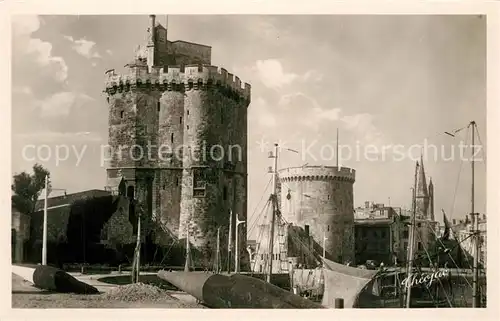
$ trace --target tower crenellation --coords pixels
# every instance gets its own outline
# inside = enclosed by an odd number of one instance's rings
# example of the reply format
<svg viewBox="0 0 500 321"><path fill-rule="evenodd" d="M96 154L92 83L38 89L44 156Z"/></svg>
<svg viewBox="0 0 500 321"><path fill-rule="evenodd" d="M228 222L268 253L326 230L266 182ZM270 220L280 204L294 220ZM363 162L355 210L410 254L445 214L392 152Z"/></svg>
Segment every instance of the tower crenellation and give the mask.
<svg viewBox="0 0 500 321"><path fill-rule="evenodd" d="M154 67L150 70L146 64L142 65L136 64L129 67L130 72L124 75L118 74L113 71L108 73L105 82L106 92L111 95L117 92L130 90L131 88L155 90L159 91L174 90L207 89L214 87L219 88L224 87L246 99L250 99L251 89L251 85L247 83L242 84L240 78L230 73L228 73L226 69L210 65L194 65L176 66Z"/></svg>

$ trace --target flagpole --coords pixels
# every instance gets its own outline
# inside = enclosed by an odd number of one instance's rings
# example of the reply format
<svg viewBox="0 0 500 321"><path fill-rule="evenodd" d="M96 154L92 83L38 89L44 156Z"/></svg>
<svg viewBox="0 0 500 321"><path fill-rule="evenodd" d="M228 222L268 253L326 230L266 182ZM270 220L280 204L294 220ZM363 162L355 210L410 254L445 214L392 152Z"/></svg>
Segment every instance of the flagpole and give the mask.
<svg viewBox="0 0 500 321"><path fill-rule="evenodd" d="M415 229L416 219L416 200L417 176L419 164L417 160L415 171L414 183L413 194L413 203L412 205L413 209L410 233L408 263L407 281L406 285L407 289L406 298L406 308L410 308L411 304L411 291L412 279L411 281L412 274L414 254Z"/></svg>
<svg viewBox="0 0 500 321"><path fill-rule="evenodd" d="M229 226L228 243L228 265L227 267L228 273L231 273L231 260L232 254L231 256L232 248L232 210L230 210Z"/></svg>
<svg viewBox="0 0 500 321"><path fill-rule="evenodd" d="M42 256L42 265L47 265L47 230L48 210L48 197L49 193L48 189L49 183L49 178L48 173L45 177L45 191L44 208L43 225Z"/></svg>

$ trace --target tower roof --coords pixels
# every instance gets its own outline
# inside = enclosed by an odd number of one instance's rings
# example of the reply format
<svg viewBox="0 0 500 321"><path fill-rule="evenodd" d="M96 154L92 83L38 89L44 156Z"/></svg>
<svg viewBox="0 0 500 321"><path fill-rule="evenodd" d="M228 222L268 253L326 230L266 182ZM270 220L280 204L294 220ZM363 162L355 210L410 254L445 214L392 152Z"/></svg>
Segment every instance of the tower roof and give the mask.
<svg viewBox="0 0 500 321"><path fill-rule="evenodd" d="M417 188L416 193L417 197L424 197L428 196L428 192L426 180L425 171L423 161L423 157L421 156L420 162L417 162Z"/></svg>

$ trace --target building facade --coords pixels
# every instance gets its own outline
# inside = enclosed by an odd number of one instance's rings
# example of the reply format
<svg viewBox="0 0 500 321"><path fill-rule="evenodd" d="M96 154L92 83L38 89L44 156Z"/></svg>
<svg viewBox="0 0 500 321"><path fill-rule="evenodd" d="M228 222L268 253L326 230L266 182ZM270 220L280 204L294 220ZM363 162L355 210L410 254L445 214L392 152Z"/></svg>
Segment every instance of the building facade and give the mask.
<svg viewBox="0 0 500 321"><path fill-rule="evenodd" d="M463 250L469 255L473 257L475 252L474 241L472 237L473 224L467 215L465 219L459 220L453 219L451 227L452 232L449 236L459 242ZM478 216L479 222L478 221L479 237L479 262L485 267L487 263L487 218L485 214L482 215ZM440 226L440 234L442 235L444 232L444 226Z"/></svg>
<svg viewBox="0 0 500 321"><path fill-rule="evenodd" d="M11 213L12 222L11 225L11 258L13 263L21 263L25 261L25 252L26 244L30 237L30 226L31 220L29 215L23 214L16 210L17 209L12 208Z"/></svg>
<svg viewBox="0 0 500 321"><path fill-rule="evenodd" d="M228 227L230 212L241 220L247 220L247 108L250 102L250 86L224 69L211 65L211 47L181 41L171 42L167 40L167 30L155 21L155 16L150 16L150 25L147 45L138 49L135 59L127 65L128 73L118 75L113 71L108 71L105 86L109 108L109 140L110 152L107 172L108 188L117 194L122 180L126 195L142 203L148 216L152 217L167 233L157 237L157 242L169 246L173 240L169 237L184 238L189 234L190 243L208 257L215 250L217 227ZM242 256L246 256L246 229L240 229Z"/></svg>
<svg viewBox="0 0 500 321"><path fill-rule="evenodd" d="M395 208L369 202L365 202L365 206L356 208L355 213L355 263L359 265L365 264L369 260L375 261L379 263L384 262L385 265L390 265L400 258L399 240L400 226L400 217Z"/></svg>
<svg viewBox="0 0 500 321"><path fill-rule="evenodd" d="M413 210L376 204L366 201L363 207L355 208L355 214L356 264L364 264L368 260L391 265L406 262L409 250L411 219L413 215ZM417 163L415 173L416 177L415 206L415 230L414 247L415 253L425 251L434 243L439 233L439 228L434 216L434 186L431 180L427 186L425 170L422 159Z"/></svg>

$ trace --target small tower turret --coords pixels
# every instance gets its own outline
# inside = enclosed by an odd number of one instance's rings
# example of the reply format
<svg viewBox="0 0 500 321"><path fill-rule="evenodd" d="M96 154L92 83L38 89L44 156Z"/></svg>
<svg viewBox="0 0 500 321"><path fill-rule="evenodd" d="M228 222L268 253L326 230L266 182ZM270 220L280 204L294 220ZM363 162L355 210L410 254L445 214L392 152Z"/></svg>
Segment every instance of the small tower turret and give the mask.
<svg viewBox="0 0 500 321"><path fill-rule="evenodd" d="M150 23L148 39L147 48L147 62L150 72L155 63L155 42L156 44L155 37L155 20L156 16L154 15L150 15Z"/></svg>

